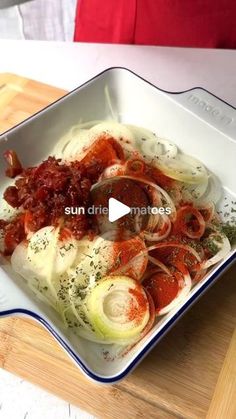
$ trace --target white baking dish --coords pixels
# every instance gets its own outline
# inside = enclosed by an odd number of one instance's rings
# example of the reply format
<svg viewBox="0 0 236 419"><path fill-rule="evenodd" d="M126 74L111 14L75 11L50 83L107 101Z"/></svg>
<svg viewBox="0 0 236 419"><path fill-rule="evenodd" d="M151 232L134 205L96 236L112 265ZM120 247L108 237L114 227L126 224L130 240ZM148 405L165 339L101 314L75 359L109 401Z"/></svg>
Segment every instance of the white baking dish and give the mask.
<svg viewBox="0 0 236 419"><path fill-rule="evenodd" d="M121 122L143 126L173 141L185 152L198 158L213 172L219 177L224 187L225 196L221 202L222 208L227 201L236 200L236 110L218 98L201 88L195 88L185 92L173 93L162 91L128 70L120 68L112 68L105 71L34 116L0 136L0 195L8 184L4 174L3 151L10 148L16 150L25 166L36 164L49 154L57 141L69 128L80 120L84 121L111 118L104 92L105 86L108 86L114 110ZM211 270L203 281L196 286L182 305L161 319L159 323L126 355L111 360L116 350L113 346L104 346L76 337L64 329L57 315L51 308L36 300L27 287L23 279L13 272L10 266L0 260L0 316L18 315L31 317L43 324L87 376L99 383L113 383L124 378L141 360L187 310L216 280L219 276L235 259L235 250L229 254L227 258Z"/></svg>

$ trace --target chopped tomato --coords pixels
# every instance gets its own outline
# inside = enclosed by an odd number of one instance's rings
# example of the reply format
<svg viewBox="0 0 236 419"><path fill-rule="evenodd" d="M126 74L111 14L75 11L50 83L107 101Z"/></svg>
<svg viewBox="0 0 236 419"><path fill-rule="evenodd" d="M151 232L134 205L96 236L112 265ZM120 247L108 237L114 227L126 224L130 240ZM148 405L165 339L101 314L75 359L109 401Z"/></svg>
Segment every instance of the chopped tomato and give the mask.
<svg viewBox="0 0 236 419"><path fill-rule="evenodd" d="M26 235L32 231L35 231L33 230L32 229L32 224L34 219L33 215L30 211L26 211L24 215L24 227Z"/></svg>
<svg viewBox="0 0 236 419"><path fill-rule="evenodd" d="M25 212L24 217L24 225L25 233L27 234L31 232L35 232L46 225L49 225L49 215L46 210L42 207L37 209L32 212L28 210Z"/></svg>
<svg viewBox="0 0 236 419"><path fill-rule="evenodd" d="M65 207L86 207L89 202L89 195L92 182L87 176L86 169L80 162L76 161L66 164L53 157L49 157L38 166L26 169L22 174L15 182L15 186L11 186L6 189L4 193L4 198L13 208L21 207L23 211L22 223L26 235L30 232L34 232L45 226L50 225L57 226L60 221L64 222L65 226L70 229L78 240L86 234L90 234L90 230L93 226L89 222L89 218L86 214L65 216ZM7 241L12 240L9 233L5 233L8 234ZM13 228L12 223L7 222L10 224L9 229ZM9 249L15 246L8 245Z"/></svg>
<svg viewBox="0 0 236 419"><path fill-rule="evenodd" d="M150 203L148 194L145 189L140 182L136 182L132 180L124 178L116 179L107 180L99 186L99 188L94 190L93 196L96 201L96 205L108 206L108 202L110 198L114 198L120 201L124 204L130 207L138 208L147 207Z"/></svg>
<svg viewBox="0 0 236 419"><path fill-rule="evenodd" d="M121 177L120 179L108 179L100 183L97 188L94 188L91 194L91 198L96 209L100 207L107 208L109 207L109 199L112 198L116 199L126 205L135 209L148 207L150 204L149 197L145 189L141 183ZM137 218L131 213L117 220L113 225L108 224L107 215L101 214L98 210L96 217L101 232L111 230L118 229L122 232L137 232L137 228L141 230L145 229L149 217L145 214L141 215L138 220L139 222L138 227L136 222Z"/></svg>
<svg viewBox="0 0 236 419"><path fill-rule="evenodd" d="M163 272L155 273L151 278L144 280L143 285L150 294L154 302L156 312L160 311L164 307L171 303L177 295L179 290L179 282L175 275L169 275Z"/></svg>
<svg viewBox="0 0 236 419"><path fill-rule="evenodd" d="M80 161L86 168L90 178L94 181L96 181L101 173L102 173L104 169L113 164L115 161L124 159L124 153L122 148L118 142L111 137L105 135L100 137L92 144L84 158Z"/></svg>
<svg viewBox="0 0 236 419"><path fill-rule="evenodd" d="M166 265L178 267L179 265L184 266L191 271L197 267L198 261L196 257L187 249L181 247L181 245L188 245L191 247L192 242L188 239L183 238L180 236L174 240L171 240L166 243L168 245L152 250L150 254L155 257L159 260ZM199 244L199 250L201 250L201 246ZM183 270L179 269L181 272Z"/></svg>

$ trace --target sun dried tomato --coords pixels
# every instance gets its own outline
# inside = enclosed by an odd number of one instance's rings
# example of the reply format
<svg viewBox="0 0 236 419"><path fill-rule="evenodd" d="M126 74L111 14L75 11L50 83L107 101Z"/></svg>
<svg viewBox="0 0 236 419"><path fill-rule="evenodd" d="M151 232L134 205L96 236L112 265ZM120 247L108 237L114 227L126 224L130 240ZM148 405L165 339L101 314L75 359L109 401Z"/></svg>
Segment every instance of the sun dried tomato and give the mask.
<svg viewBox="0 0 236 419"><path fill-rule="evenodd" d="M5 191L3 195L3 197L9 205L13 207L14 208L16 208L20 206L19 193L18 195L19 190L14 186L9 186Z"/></svg>
<svg viewBox="0 0 236 419"><path fill-rule="evenodd" d="M82 164L86 167L88 176L93 182L93 183L97 181L100 175L104 170L107 167L111 165L118 160L124 159L124 153L122 148L120 144L115 140L111 137L105 135L98 138L88 151L86 155L82 160Z"/></svg>
<svg viewBox="0 0 236 419"><path fill-rule="evenodd" d="M20 164L18 165L19 171L21 169L21 177L15 180L15 185L7 188L4 194L4 197L8 204L15 208L19 208L23 210L23 216L20 222L17 217L14 222L9 222L4 228L4 232L7 244L8 252L12 252L20 239L24 239L27 233L36 231L45 226L50 225L59 225L68 227L78 240L86 234L92 237L96 229L88 215L65 215L65 208L79 207L88 208L90 201L90 190L93 182L97 180L104 169L114 161L124 157L122 147L113 139L106 136L101 136L91 148L82 162L76 161L67 163L63 163L61 160L51 156L36 167L31 167L23 170ZM9 164L14 161L17 167L17 155L13 152L9 152L7 156Z"/></svg>
<svg viewBox="0 0 236 419"><path fill-rule="evenodd" d="M23 169L21 164L15 151L13 150L8 150L4 152L4 157L8 165L8 167L5 172L7 177L13 178L22 173Z"/></svg>

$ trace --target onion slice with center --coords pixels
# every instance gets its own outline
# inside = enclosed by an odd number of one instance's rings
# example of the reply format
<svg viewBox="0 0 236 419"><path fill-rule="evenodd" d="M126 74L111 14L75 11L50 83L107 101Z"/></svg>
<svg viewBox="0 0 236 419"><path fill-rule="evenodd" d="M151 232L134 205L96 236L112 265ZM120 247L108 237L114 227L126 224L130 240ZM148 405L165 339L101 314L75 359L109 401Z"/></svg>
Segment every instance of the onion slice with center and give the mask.
<svg viewBox="0 0 236 419"><path fill-rule="evenodd" d="M118 276L116 277L105 277L88 295L85 302L87 309L88 318L98 336L103 335L107 341L115 339L118 342L130 339L130 341L138 340L142 332L148 323L150 316L148 299L144 289L137 281L125 276Z"/></svg>

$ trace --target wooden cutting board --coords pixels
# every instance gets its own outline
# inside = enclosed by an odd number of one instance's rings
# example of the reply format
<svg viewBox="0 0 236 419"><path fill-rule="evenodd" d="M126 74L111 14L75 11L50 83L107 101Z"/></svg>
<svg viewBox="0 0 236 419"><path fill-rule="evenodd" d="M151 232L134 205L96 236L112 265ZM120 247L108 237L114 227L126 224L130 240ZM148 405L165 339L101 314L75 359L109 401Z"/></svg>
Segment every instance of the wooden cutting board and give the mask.
<svg viewBox="0 0 236 419"><path fill-rule="evenodd" d="M135 370L132 374L119 384L109 387L95 385L87 380L50 335L47 331L34 321L11 318L0 319L0 366L5 369L44 388L70 402L102 418L118 419L149 418L181 418L236 419L236 413L236 284L236 269L232 268L222 276L215 286L183 317L173 329L156 347ZM0 131L3 131L24 119L63 95L65 91L11 74L0 74Z"/></svg>

